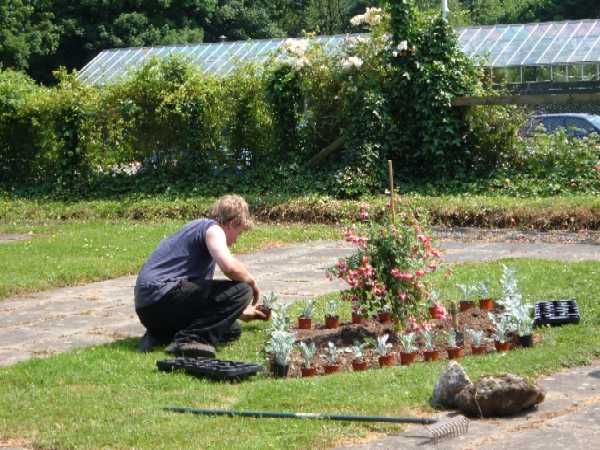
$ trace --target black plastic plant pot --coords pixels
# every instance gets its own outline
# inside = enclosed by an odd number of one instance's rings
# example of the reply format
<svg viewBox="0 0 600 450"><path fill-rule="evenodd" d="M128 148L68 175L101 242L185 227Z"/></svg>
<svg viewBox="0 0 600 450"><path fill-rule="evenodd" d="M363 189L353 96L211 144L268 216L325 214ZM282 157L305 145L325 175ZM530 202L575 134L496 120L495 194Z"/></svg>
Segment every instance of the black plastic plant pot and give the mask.
<svg viewBox="0 0 600 450"><path fill-rule="evenodd" d="M285 366L279 364L275 362L273 362L271 366L272 374L273 372L274 377L280 378L284 378L288 376L289 369L289 365L285 365Z"/></svg>
<svg viewBox="0 0 600 450"><path fill-rule="evenodd" d="M523 347L527 347L529 348L534 346L533 335L529 334L530 335L519 336L519 344Z"/></svg>

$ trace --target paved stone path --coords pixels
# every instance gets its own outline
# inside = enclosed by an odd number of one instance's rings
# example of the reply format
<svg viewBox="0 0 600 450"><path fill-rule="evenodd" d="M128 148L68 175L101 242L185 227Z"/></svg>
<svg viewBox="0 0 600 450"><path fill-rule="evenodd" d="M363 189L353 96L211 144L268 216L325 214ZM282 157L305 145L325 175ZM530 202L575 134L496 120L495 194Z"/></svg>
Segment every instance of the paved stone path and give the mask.
<svg viewBox="0 0 600 450"><path fill-rule="evenodd" d="M370 450L393 449L411 450L424 449L449 450L504 450L508 449L525 450L590 450L600 448L600 362L596 361L594 365L566 370L538 380L546 391L546 398L537 409L513 418L472 420L467 433L459 437L442 441L435 445L428 442L429 434L426 427L412 426L399 435L391 435L379 440L360 445L340 447L336 450ZM437 416L441 419L448 418L448 413Z"/></svg>
<svg viewBox="0 0 600 450"><path fill-rule="evenodd" d="M135 277L129 276L82 286L57 289L0 301L0 366L5 366L34 357L42 357L80 347L104 343L132 336L140 336L143 331L133 309L132 294ZM550 393L539 412L527 417L502 421L477 421L468 436L437 447L453 450L458 448L499 450L508 444L515 448L542 448L535 446L536 436L554 437L543 446L545 450L556 448L585 448L584 442L600 437L600 365L594 369L581 368L545 381ZM273 291L287 301L311 297L341 289L342 284L325 279L324 269L333 265L338 258L350 254L353 249L346 244L338 241L320 241L271 249L239 257L257 278L264 292ZM575 261L580 260L600 260L600 246L593 240L585 244L558 244L531 240L527 242L503 242L499 239L482 241L458 241L450 239L442 242L447 261L456 262L492 260L502 258L532 257ZM415 448L416 443L404 436L392 436L360 448ZM491 438L484 435L488 430L492 431ZM576 379L575 385L567 381Z"/></svg>
<svg viewBox="0 0 600 450"><path fill-rule="evenodd" d="M133 309L132 295L135 277L129 276L80 286L56 289L0 301L0 367L33 357L41 357L79 347L105 343L132 336L139 336L144 332ZM352 253L352 247L341 241L319 241L265 250L251 255L241 255L241 259L255 276L264 292L273 291L283 299L289 301L312 297L337 290L343 287L342 283L329 281L325 276L325 269L333 265L338 258ZM465 242L453 241L442 241L447 261L457 262L491 260L502 258L533 257L576 261L585 259L600 260L600 245L590 244L557 244L538 242L527 243L476 241Z"/></svg>

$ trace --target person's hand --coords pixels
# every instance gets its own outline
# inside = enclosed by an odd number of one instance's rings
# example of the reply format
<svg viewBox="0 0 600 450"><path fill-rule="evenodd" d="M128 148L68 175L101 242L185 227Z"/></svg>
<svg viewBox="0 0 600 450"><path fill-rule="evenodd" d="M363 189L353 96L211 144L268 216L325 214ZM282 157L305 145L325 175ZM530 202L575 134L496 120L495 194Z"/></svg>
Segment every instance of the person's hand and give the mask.
<svg viewBox="0 0 600 450"><path fill-rule="evenodd" d="M259 301L261 297L261 292L256 283L257 282L255 282L251 284L251 287L253 291L253 298L252 305L256 305Z"/></svg>
<svg viewBox="0 0 600 450"><path fill-rule="evenodd" d="M240 321L241 320L246 322L254 320L267 320L266 315L255 306L252 303L245 308L240 317Z"/></svg>

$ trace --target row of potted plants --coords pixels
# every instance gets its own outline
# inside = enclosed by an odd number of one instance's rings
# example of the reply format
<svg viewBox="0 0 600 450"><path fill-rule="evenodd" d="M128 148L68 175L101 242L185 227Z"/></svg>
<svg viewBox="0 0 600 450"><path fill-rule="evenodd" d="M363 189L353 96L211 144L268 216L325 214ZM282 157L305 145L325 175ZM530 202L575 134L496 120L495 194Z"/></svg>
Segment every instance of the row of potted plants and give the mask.
<svg viewBox="0 0 600 450"><path fill-rule="evenodd" d="M425 361L435 361L440 359L445 349L449 359L456 359L464 357L464 342L458 342L459 335L454 329L446 334L446 345L444 350L439 349L436 343L436 334L431 330L421 330L419 334L423 344L423 357ZM339 348L333 342L329 342L321 355L325 362L323 368L325 374L338 372L341 368L339 357L342 352L353 352L352 369L356 371L366 370L368 366L364 351L370 343L364 342L355 342L353 346L346 348ZM275 376L287 376L295 337L293 333L274 330L268 348L272 355L272 371ZM400 364L406 366L415 362L420 353L420 349L416 341L417 333L412 332L398 335L402 350L399 355ZM386 334L378 337L373 346L373 350L378 356L378 363L380 367L390 367L397 365L397 355L391 351L392 346L388 341L390 335ZM312 376L316 374L317 369L314 365L314 360L317 353L317 349L314 343L301 342L298 346L303 359L301 373L303 377ZM471 339L471 354L479 355L488 353L491 349L484 331L467 329ZM500 326L493 335L495 349L499 352L508 351L511 347L511 342L508 338L508 328L499 322Z"/></svg>
<svg viewBox="0 0 600 450"><path fill-rule="evenodd" d="M305 300L299 315L297 324L297 328L303 330L308 330L313 328L313 317L315 302L314 300ZM340 325L340 318L338 312L339 302L335 300L330 300L325 307L325 311L324 324L326 329L337 329ZM262 297L263 298L259 308L266 316L266 320L270 320L273 309L277 303L278 297L272 292ZM377 312L377 317L378 321L384 324L391 323L392 319L391 311L385 308ZM363 324L367 316L359 311L352 311L352 324Z"/></svg>
<svg viewBox="0 0 600 450"><path fill-rule="evenodd" d="M306 300L298 318L298 329L304 330L313 329L313 319L314 300ZM340 325L340 319L337 313L339 303L335 300L331 300L326 304L325 311L325 329L337 329ZM385 309L379 311L377 317L378 321L384 324L391 323L392 320L391 311ZM359 311L353 311L351 323L354 324L363 324L367 316Z"/></svg>
<svg viewBox="0 0 600 450"><path fill-rule="evenodd" d="M459 302L460 310L464 312L474 307L477 301L478 303L479 309L489 311L493 310L494 306L494 302L490 295L488 283L482 282L473 285L463 284L456 284L462 294L462 298Z"/></svg>

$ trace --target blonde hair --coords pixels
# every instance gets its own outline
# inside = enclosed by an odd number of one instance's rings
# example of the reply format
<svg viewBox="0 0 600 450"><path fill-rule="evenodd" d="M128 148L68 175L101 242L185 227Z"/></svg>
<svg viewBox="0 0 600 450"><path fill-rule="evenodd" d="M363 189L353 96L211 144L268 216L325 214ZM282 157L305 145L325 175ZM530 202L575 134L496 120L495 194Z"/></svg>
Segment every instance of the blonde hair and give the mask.
<svg viewBox="0 0 600 450"><path fill-rule="evenodd" d="M241 225L243 229L247 230L253 226L253 222L249 212L248 204L240 195L225 195L218 199L213 205L210 212L210 217L218 222L219 224L224 225L233 219L236 225Z"/></svg>

